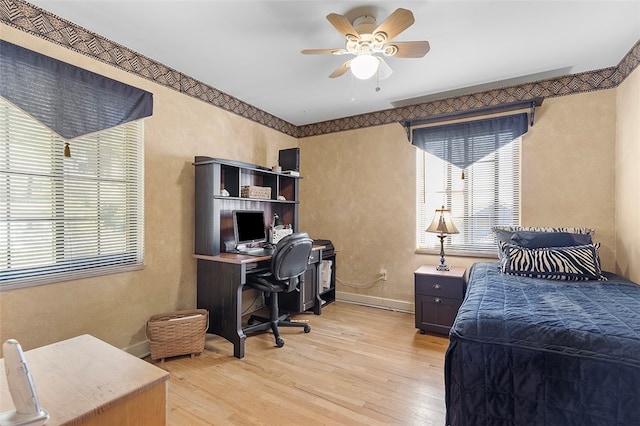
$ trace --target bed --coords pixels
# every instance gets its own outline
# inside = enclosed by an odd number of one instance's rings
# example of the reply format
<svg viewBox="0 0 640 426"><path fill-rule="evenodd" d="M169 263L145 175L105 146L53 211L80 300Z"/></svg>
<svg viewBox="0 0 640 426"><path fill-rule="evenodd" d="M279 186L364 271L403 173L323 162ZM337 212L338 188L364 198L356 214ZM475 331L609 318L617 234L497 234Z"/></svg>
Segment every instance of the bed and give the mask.
<svg viewBox="0 0 640 426"><path fill-rule="evenodd" d="M450 341L445 360L445 379L447 426L548 425L605 426L640 425L640 286L613 274L602 272L602 279L578 281L538 278L504 273L500 262L475 263L470 269L467 293L450 332Z"/></svg>

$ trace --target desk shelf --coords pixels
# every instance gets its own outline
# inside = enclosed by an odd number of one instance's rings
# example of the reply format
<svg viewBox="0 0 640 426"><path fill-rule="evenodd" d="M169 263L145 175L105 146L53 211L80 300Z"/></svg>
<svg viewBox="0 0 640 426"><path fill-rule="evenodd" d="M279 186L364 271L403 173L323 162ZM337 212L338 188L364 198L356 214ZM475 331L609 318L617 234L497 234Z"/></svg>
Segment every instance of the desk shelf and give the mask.
<svg viewBox="0 0 640 426"><path fill-rule="evenodd" d="M254 201L270 203L281 204L298 204L298 201L282 200L261 199L255 198L234 197L228 196L223 196L217 195L219 196L213 196L214 199L226 200L249 201Z"/></svg>
<svg viewBox="0 0 640 426"><path fill-rule="evenodd" d="M335 296L336 288L335 290L336 272L336 257L335 253L332 248L325 253L324 252L322 260L331 262L331 271L329 276L325 277L321 275L321 281L319 278L319 282L323 281L327 279L329 283L329 287L319 287L319 295L320 303L324 305L335 301Z"/></svg>

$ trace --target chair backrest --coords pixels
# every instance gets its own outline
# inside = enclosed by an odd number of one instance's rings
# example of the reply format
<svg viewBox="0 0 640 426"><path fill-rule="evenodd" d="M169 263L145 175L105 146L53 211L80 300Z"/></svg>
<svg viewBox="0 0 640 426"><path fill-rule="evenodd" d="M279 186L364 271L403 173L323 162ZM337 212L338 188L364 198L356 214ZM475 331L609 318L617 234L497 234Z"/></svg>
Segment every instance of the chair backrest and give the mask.
<svg viewBox="0 0 640 426"><path fill-rule="evenodd" d="M309 237L307 233L299 232L285 237L278 242L272 257L271 267L273 276L277 281L289 281L289 286L288 291L292 291L297 286L299 276L303 274L307 269L313 244L313 240Z"/></svg>

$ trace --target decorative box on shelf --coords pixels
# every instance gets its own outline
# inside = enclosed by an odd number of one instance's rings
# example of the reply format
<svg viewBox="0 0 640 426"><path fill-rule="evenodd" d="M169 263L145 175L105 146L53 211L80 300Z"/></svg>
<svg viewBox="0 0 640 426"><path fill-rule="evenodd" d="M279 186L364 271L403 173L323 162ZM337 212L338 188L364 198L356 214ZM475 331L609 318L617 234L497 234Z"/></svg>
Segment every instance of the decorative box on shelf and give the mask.
<svg viewBox="0 0 640 426"><path fill-rule="evenodd" d="M165 313L152 316L148 321L146 331L148 340L150 344L151 358L154 360L160 359L163 363L165 358L170 357L190 354L192 358L196 354L200 354L204 349L206 334L208 327L208 311L204 309L196 309L194 310L187 310Z"/></svg>
<svg viewBox="0 0 640 426"><path fill-rule="evenodd" d="M241 198L271 199L271 187L263 187L250 185L246 185L241 187Z"/></svg>

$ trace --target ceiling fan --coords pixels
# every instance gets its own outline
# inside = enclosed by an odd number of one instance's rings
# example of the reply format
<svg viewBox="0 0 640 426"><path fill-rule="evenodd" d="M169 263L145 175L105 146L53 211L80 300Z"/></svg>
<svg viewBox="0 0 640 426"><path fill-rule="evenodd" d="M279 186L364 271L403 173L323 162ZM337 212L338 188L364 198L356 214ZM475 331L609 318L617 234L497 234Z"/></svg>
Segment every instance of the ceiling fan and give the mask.
<svg viewBox="0 0 640 426"><path fill-rule="evenodd" d="M348 60L329 75L330 79L341 76L349 70L359 79L368 79L377 74L380 80L389 77L393 72L382 56L393 56L403 58L419 58L425 56L430 50L429 41L418 41L396 42L391 40L415 22L413 14L410 10L398 8L377 27L375 17L366 15L358 17L351 23L342 15L334 13L327 15L327 19L346 39L345 47L332 49L305 49L300 52L304 54L330 54L337 55L352 54L356 57Z"/></svg>

